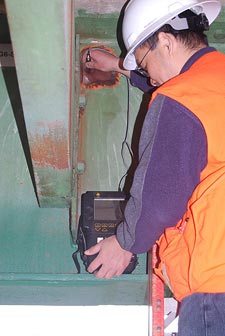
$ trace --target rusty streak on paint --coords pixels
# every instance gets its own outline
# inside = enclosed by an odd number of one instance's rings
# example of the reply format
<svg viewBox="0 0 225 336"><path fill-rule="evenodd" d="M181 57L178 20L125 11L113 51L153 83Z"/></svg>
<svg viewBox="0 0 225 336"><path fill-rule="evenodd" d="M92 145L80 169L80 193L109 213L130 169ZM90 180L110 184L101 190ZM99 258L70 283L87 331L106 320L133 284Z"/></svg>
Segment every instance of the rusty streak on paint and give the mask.
<svg viewBox="0 0 225 336"><path fill-rule="evenodd" d="M42 167L52 167L55 169L61 170L68 169L68 163L69 159L68 154L68 143L67 134L66 130L64 126L60 125L60 123L49 124L48 126L43 128L44 124L39 122L38 127L43 126L41 128L42 132L33 133L29 135L30 141L31 155L35 166Z"/></svg>

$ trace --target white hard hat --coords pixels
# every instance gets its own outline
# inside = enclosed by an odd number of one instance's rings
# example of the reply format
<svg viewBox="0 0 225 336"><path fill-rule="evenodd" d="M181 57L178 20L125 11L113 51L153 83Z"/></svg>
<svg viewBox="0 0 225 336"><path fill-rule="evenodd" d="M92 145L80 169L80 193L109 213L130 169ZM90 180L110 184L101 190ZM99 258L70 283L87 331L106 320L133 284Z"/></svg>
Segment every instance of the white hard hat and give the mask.
<svg viewBox="0 0 225 336"><path fill-rule="evenodd" d="M219 0L152 0L131 0L128 4L125 10L122 30L124 43L128 52L123 63L124 68L128 70L134 70L137 66L134 54L135 49L143 42L166 23L171 23L169 21L176 17L176 23L179 19L180 22L178 30L187 29L188 27L186 19L180 19L176 16L189 9L198 15L198 14L205 13L210 25L216 18L221 10L221 4Z"/></svg>

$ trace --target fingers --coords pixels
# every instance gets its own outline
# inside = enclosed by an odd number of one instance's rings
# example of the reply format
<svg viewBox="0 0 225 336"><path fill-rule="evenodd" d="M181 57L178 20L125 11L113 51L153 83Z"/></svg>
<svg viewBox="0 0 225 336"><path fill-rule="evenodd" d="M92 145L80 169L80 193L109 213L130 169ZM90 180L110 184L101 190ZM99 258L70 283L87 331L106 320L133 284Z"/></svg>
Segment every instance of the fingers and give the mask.
<svg viewBox="0 0 225 336"><path fill-rule="evenodd" d="M89 266L88 268L88 272L91 273L97 274L95 273L97 273L99 269L101 269L102 266L101 261L98 257L96 257Z"/></svg>
<svg viewBox="0 0 225 336"><path fill-rule="evenodd" d="M90 248L84 252L86 255L92 255L97 254L100 250L100 243L99 243L95 245Z"/></svg>
<svg viewBox="0 0 225 336"><path fill-rule="evenodd" d="M95 61L93 60L85 63L86 68L94 69L98 69L99 67Z"/></svg>
<svg viewBox="0 0 225 336"><path fill-rule="evenodd" d="M109 279L116 276L120 276L124 271L128 265L132 257L132 253L123 249L119 244L115 235L110 237L103 240L86 251L85 252L86 255L91 255L98 254L95 258L91 263L88 268L88 272L93 273L98 278L102 278Z"/></svg>
<svg viewBox="0 0 225 336"><path fill-rule="evenodd" d="M111 278L120 276L123 273L124 269L125 268L119 268L121 269L115 268L109 269L107 264L106 268L104 264L103 264L100 269L94 272L95 277L98 278L111 279Z"/></svg>
<svg viewBox="0 0 225 336"><path fill-rule="evenodd" d="M91 273L92 273L100 267L101 267L101 259L100 261L98 257L96 257L89 266L88 268L88 272ZM90 255L88 256L98 254L100 250L100 243L99 243L95 245L90 248L84 252L85 254L86 255Z"/></svg>

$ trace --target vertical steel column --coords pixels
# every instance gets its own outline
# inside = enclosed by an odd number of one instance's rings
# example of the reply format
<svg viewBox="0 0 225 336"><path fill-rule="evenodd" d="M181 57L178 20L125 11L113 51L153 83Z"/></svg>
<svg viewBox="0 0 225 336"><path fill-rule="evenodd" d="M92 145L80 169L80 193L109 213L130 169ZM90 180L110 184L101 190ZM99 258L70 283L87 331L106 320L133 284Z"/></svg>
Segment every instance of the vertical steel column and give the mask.
<svg viewBox="0 0 225 336"><path fill-rule="evenodd" d="M45 207L63 207L68 206L71 195L71 115L73 106L74 84L73 58L74 50L74 0L53 0L49 1L41 0L37 1L23 0L18 1L10 0L5 0L15 61L18 80L30 150L39 204Z"/></svg>

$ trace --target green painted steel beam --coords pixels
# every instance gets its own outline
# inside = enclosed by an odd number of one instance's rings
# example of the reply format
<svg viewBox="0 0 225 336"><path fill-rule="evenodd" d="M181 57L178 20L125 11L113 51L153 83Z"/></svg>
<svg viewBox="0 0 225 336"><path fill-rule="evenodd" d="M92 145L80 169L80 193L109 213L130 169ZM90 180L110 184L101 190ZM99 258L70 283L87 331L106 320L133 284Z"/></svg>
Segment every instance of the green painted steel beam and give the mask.
<svg viewBox="0 0 225 336"><path fill-rule="evenodd" d="M72 258L72 254L75 248L72 243L69 228L69 209L38 208L32 186L26 162L20 142L20 138L12 107L8 93L5 81L6 76L13 79L14 67L0 68L0 145L1 154L0 167L0 184L1 188L0 199L0 298L0 305L20 305L24 304L35 305L83 305L114 304L139 305L146 304L147 286L147 275L141 270L139 265L132 275L125 275L111 280L97 279L91 274L86 273L81 263L81 274L78 274ZM11 91L16 92L16 86Z"/></svg>
<svg viewBox="0 0 225 336"><path fill-rule="evenodd" d="M16 1L12 0L5 1L13 49L19 86L30 150L38 200L41 207L68 207L71 196L71 169L72 165L71 154L72 150L71 127L71 117L73 105L73 87L74 29L74 0L33 1L27 0Z"/></svg>
<svg viewBox="0 0 225 336"><path fill-rule="evenodd" d="M33 281L23 280L16 280L12 279L8 281L4 280L0 281L0 289L1 293L0 300L0 305L32 305L83 306L114 305L147 305L148 301L147 276L134 276L130 275L125 278L121 277L119 279L105 280L97 279L92 276L84 276L80 277L75 275L72 277L65 277L65 280L58 280L53 277L43 281L31 279Z"/></svg>

